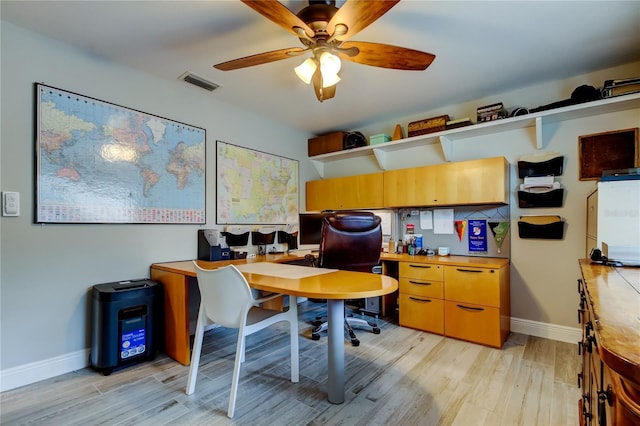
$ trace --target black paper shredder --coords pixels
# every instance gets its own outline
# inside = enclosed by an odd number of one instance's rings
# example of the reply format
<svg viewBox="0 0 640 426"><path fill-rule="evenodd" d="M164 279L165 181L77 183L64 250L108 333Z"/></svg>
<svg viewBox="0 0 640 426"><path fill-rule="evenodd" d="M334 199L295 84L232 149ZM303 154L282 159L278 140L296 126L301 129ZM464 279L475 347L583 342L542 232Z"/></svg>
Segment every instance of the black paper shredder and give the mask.
<svg viewBox="0 0 640 426"><path fill-rule="evenodd" d="M105 375L109 375L114 370L136 363L153 359L159 345L160 329L161 286L153 281L143 279L93 285L92 291L92 308L91 345L89 363L92 367L100 371Z"/></svg>

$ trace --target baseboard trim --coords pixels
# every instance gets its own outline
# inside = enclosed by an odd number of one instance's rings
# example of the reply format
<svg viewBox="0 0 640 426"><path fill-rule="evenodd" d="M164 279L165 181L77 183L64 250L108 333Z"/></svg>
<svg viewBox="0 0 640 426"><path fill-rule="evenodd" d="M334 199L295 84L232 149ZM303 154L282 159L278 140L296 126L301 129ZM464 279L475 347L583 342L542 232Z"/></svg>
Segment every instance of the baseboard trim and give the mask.
<svg viewBox="0 0 640 426"><path fill-rule="evenodd" d="M64 374L74 371L82 369L88 366L89 349L86 349L48 359L27 364L0 371L0 392L6 391Z"/></svg>
<svg viewBox="0 0 640 426"><path fill-rule="evenodd" d="M528 335L559 341L570 343L576 343L581 340L582 333L581 328L575 327L570 327L516 318L511 317L511 331Z"/></svg>
<svg viewBox="0 0 640 426"><path fill-rule="evenodd" d="M89 349L72 353L0 371L0 392L6 391L81 369L88 366ZM578 342L581 338L582 333L580 328L569 327L516 318L511 318L511 331L533 336L546 338L563 342L574 343Z"/></svg>

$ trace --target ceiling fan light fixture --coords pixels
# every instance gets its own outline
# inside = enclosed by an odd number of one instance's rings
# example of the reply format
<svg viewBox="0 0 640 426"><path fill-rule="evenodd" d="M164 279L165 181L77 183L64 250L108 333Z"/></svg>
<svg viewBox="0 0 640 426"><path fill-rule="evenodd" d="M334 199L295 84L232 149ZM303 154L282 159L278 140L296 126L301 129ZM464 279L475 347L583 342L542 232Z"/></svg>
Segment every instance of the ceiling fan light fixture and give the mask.
<svg viewBox="0 0 640 426"><path fill-rule="evenodd" d="M327 88L332 86L336 84L341 80L339 76L337 74L333 73L326 73L322 72L322 86L323 88Z"/></svg>
<svg viewBox="0 0 640 426"><path fill-rule="evenodd" d="M321 71L324 77L326 75L330 75L334 74L337 75L341 68L341 62L339 58L335 55L327 51L326 51L321 54L319 59Z"/></svg>
<svg viewBox="0 0 640 426"><path fill-rule="evenodd" d="M301 64L294 69L298 77L306 84L310 84L313 76L317 68L316 61L312 58L308 58Z"/></svg>

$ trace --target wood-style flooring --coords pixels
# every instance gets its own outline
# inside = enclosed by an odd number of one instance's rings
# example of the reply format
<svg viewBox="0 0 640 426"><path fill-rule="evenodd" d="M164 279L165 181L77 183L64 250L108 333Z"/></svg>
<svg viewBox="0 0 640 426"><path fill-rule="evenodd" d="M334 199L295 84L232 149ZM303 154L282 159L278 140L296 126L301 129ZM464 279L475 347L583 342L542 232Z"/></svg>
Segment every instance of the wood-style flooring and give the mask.
<svg viewBox="0 0 640 426"><path fill-rule="evenodd" d="M5 425L215 425L221 424L263 425L577 425L579 390L576 383L579 364L576 345L513 333L501 350L451 339L398 326L394 319L377 320L382 329L380 336L359 330L360 347L354 347L345 341L346 385L346 402L340 405L331 404L326 400L327 340L311 341L311 322L321 305L305 301L300 307L300 383L291 384L286 323L281 323L247 338L246 360L243 365L234 420L226 417L237 331L220 328L206 332L200 368L195 394L189 396L184 393L189 369L160 353L154 360L128 367L105 376L89 368L70 373L0 394L0 424Z"/></svg>

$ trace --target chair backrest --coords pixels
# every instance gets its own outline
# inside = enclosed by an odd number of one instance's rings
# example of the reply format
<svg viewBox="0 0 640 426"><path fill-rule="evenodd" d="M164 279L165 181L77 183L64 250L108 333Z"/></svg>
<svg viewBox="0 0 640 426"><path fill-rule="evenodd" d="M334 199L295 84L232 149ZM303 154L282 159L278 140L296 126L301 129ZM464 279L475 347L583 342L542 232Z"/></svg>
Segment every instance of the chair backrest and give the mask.
<svg viewBox="0 0 640 426"><path fill-rule="evenodd" d="M382 241L381 218L370 212L352 211L344 211L326 215L323 219L323 223L319 251L319 267L366 272L371 272L372 268L379 263Z"/></svg>
<svg viewBox="0 0 640 426"><path fill-rule="evenodd" d="M244 310L254 302L254 300L248 283L242 274L236 267L232 265L210 270L201 268L195 261L196 270L201 297L201 303L204 308L205 314L210 321L217 323L225 327L236 328L240 327Z"/></svg>

